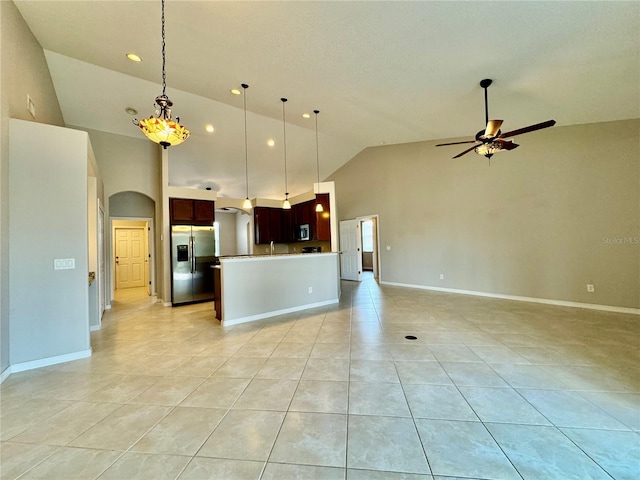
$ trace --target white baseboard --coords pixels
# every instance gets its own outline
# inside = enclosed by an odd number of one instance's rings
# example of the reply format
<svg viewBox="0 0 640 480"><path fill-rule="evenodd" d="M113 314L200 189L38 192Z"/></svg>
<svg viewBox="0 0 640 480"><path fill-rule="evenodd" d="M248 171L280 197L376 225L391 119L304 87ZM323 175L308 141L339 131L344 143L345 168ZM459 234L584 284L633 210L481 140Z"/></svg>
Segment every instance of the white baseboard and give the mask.
<svg viewBox="0 0 640 480"><path fill-rule="evenodd" d="M7 370L10 369L10 373L15 373L57 364L90 357L93 351L89 349L68 354L45 358L32 361L19 363L11 365Z"/></svg>
<svg viewBox="0 0 640 480"><path fill-rule="evenodd" d="M111 310L112 307L111 304L107 304L106 306L105 304L105 310Z"/></svg>
<svg viewBox="0 0 640 480"><path fill-rule="evenodd" d="M613 312L640 315L640 309L603 305L539 298L499 294L484 292L457 289L418 285L399 283L395 282L380 281L379 283L385 285L443 292L502 299L554 305Z"/></svg>
<svg viewBox="0 0 640 480"><path fill-rule="evenodd" d="M170 302L164 302L163 305L165 307L171 307L172 305L172 303ZM160 303L162 303L162 300L160 300Z"/></svg>
<svg viewBox="0 0 640 480"><path fill-rule="evenodd" d="M9 365L0 375L0 384L1 384L8 378L11 373L11 368Z"/></svg>
<svg viewBox="0 0 640 480"><path fill-rule="evenodd" d="M333 299L325 301L309 304L273 311L263 313L235 319L222 321L222 326L231 326L239 324L272 317L289 313L338 303L340 299Z"/></svg>
<svg viewBox="0 0 640 480"><path fill-rule="evenodd" d="M96 331L101 330L101 325L93 325L95 326L90 326L90 331Z"/></svg>

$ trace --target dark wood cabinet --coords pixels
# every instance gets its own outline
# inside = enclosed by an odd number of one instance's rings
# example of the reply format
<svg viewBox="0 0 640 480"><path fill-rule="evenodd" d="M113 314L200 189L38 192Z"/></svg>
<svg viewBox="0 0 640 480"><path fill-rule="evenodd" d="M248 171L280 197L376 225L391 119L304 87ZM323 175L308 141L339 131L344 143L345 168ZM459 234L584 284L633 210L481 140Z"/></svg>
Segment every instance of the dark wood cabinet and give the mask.
<svg viewBox="0 0 640 480"><path fill-rule="evenodd" d="M214 208L215 204L213 201L174 198L170 198L170 219L172 225L196 225L209 226L213 225L215 218Z"/></svg>
<svg viewBox="0 0 640 480"><path fill-rule="evenodd" d="M317 241L331 241L330 211L329 194L317 194L314 204L314 213L316 222L315 230ZM315 203L320 203L323 207L323 212L315 212Z"/></svg>
<svg viewBox="0 0 640 480"><path fill-rule="evenodd" d="M270 212L271 208L265 207L254 207L254 237L255 244L267 244L271 241L270 224Z"/></svg>
<svg viewBox="0 0 640 480"><path fill-rule="evenodd" d="M318 194L317 199L294 205L291 210L284 210L280 208L260 207L254 207L254 238L256 244L268 244L272 241L276 243L289 243L297 241L298 232L300 225L308 224L310 229L310 240L331 241L329 194ZM323 206L324 212L315 212L315 206L318 200Z"/></svg>

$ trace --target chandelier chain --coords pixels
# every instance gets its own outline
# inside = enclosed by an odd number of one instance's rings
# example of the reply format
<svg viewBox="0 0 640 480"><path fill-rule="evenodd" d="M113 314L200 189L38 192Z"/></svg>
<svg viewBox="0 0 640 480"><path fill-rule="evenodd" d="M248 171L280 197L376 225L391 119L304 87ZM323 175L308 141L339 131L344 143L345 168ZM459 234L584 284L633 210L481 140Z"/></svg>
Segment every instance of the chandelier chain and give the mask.
<svg viewBox="0 0 640 480"><path fill-rule="evenodd" d="M166 82L165 59L165 0L162 0L162 13L161 17L162 33L162 83L163 87L162 96L166 98Z"/></svg>

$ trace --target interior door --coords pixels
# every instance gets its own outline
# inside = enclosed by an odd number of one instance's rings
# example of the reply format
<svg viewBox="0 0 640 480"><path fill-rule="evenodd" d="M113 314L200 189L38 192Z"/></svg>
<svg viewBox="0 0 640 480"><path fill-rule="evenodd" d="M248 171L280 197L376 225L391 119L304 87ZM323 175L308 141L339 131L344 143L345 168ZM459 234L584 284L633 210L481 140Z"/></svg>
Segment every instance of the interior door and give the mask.
<svg viewBox="0 0 640 480"><path fill-rule="evenodd" d="M124 288L145 287L145 250L144 228L116 228L116 288L120 289Z"/></svg>
<svg viewBox="0 0 640 480"><path fill-rule="evenodd" d="M356 219L352 220L341 221L339 226L340 240L340 252L341 278L345 280L361 281L361 267L360 246L359 223Z"/></svg>

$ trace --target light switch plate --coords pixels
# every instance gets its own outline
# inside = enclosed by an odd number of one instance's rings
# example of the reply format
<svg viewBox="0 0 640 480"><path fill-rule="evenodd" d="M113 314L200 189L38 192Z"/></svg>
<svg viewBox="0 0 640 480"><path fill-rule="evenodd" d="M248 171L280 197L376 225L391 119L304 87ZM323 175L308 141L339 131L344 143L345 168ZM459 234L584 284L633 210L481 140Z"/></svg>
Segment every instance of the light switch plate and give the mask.
<svg viewBox="0 0 640 480"><path fill-rule="evenodd" d="M69 258L65 259L54 259L54 270L75 269L75 259L73 258Z"/></svg>

